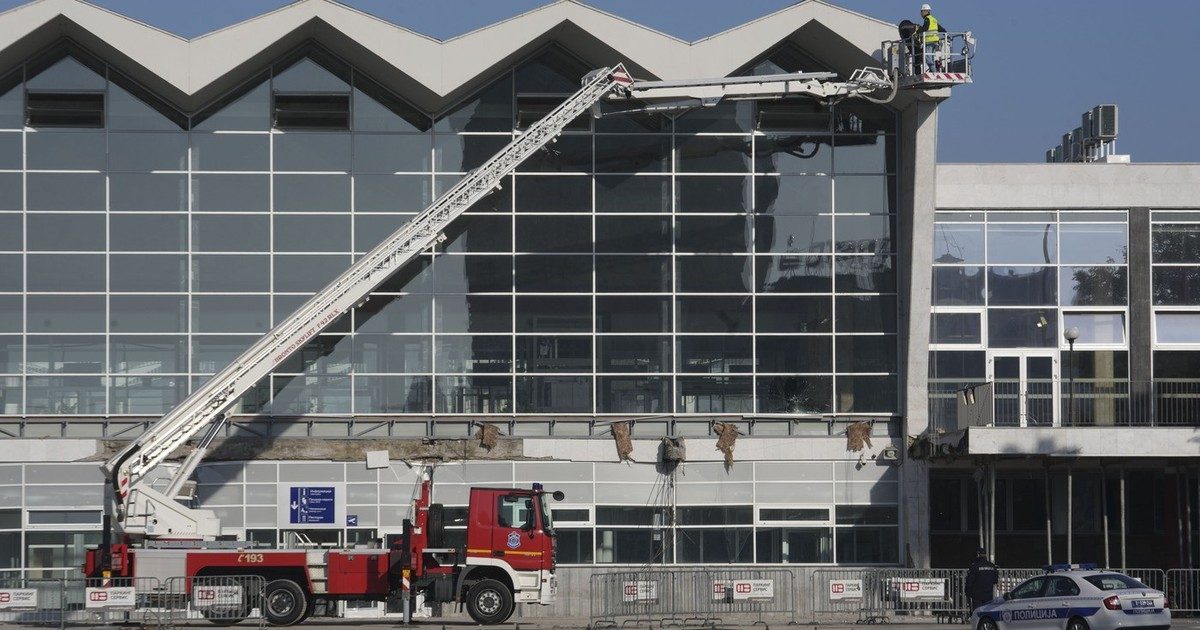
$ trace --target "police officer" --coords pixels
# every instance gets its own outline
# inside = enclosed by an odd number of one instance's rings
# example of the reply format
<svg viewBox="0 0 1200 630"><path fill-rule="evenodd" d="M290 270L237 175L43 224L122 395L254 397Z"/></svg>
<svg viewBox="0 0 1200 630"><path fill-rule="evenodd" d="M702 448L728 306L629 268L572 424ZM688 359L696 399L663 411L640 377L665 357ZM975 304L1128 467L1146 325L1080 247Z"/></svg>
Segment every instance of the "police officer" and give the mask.
<svg viewBox="0 0 1200 630"><path fill-rule="evenodd" d="M946 32L937 19L932 14L930 5L926 3L921 6L922 25L917 30L918 36L922 38L924 45L925 64L928 71L932 72L936 71L937 54L941 46L941 34Z"/></svg>
<svg viewBox="0 0 1200 630"><path fill-rule="evenodd" d="M988 559L986 551L982 548L978 548L975 559L968 568L965 586L966 594L970 601L970 608L972 612L977 608L990 601L995 597L995 587L998 582L998 567Z"/></svg>

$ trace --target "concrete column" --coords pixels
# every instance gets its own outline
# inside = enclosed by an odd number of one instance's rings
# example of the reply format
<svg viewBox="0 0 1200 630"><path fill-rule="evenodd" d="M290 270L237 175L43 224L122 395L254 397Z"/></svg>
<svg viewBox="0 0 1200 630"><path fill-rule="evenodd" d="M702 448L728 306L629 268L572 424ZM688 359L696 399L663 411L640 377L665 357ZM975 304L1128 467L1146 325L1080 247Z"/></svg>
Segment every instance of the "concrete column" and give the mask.
<svg viewBox="0 0 1200 630"><path fill-rule="evenodd" d="M933 225L934 221L937 148L937 100L918 100L901 112L899 175L898 237L900 300L902 405L906 436L919 436L928 432L928 357ZM904 547L901 560L913 567L928 567L930 563L929 516L929 464L905 457L902 470L902 497L901 502Z"/></svg>
<svg viewBox="0 0 1200 630"><path fill-rule="evenodd" d="M1158 424L1152 408L1155 399L1152 381L1152 322L1153 316L1151 283L1151 229L1149 208L1130 208L1129 213L1129 247L1128 251L1129 303L1127 328L1129 348L1128 358L1130 385L1129 415L1134 424Z"/></svg>

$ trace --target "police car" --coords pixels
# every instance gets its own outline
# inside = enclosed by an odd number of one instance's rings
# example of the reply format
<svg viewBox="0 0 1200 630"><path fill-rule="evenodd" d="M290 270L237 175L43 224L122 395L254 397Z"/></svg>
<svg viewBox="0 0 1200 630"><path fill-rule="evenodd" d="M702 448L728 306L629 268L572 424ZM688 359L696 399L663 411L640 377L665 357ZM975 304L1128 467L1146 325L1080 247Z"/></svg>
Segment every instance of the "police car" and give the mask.
<svg viewBox="0 0 1200 630"><path fill-rule="evenodd" d="M1025 581L1011 591L975 610L970 618L974 630L1115 630L1135 627L1139 630L1165 630L1170 627L1171 617L1168 603L1163 592L1148 587L1137 580L1118 572L1097 570L1095 565L1053 565L1046 568L1046 574Z"/></svg>

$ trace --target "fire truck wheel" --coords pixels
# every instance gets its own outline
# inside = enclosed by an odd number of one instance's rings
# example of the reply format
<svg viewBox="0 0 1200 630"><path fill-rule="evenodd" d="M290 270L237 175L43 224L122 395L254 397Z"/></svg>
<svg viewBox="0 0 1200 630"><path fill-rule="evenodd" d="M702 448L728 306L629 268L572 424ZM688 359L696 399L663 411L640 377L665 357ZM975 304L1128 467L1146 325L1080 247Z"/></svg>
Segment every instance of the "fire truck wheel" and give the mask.
<svg viewBox="0 0 1200 630"><path fill-rule="evenodd" d="M468 592L467 602L469 615L477 623L484 625L490 625L502 623L510 617L514 610L513 596L509 589L502 583L493 579L485 579L476 583Z"/></svg>
<svg viewBox="0 0 1200 630"><path fill-rule="evenodd" d="M264 591L263 602L263 611L267 621L273 625L282 626L292 625L299 622L304 616L308 606L307 599L301 587L291 580L279 579L268 583Z"/></svg>

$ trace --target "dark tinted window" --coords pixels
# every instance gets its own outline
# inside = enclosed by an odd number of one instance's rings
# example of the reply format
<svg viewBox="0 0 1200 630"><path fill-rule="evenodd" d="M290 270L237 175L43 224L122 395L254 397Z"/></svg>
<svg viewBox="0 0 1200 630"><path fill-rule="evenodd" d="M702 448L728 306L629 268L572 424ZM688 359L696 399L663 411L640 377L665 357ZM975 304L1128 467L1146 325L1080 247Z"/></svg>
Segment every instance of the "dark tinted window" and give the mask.
<svg viewBox="0 0 1200 630"><path fill-rule="evenodd" d="M104 93L55 93L29 92L26 96L26 124L31 127L61 127L96 128L104 126Z"/></svg>
<svg viewBox="0 0 1200 630"><path fill-rule="evenodd" d="M274 126L279 129L315 129L348 130L350 126L350 98L348 94L274 94Z"/></svg>

